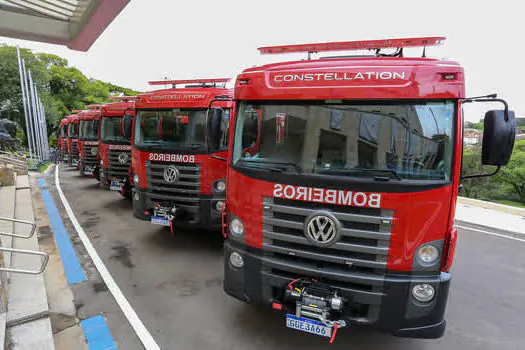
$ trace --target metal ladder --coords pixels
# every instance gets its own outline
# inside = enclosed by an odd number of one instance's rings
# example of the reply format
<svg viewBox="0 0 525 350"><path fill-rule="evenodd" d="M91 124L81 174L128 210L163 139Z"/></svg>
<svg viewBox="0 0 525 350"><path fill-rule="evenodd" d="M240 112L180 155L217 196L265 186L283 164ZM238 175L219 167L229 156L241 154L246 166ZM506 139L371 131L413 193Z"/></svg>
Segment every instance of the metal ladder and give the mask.
<svg viewBox="0 0 525 350"><path fill-rule="evenodd" d="M27 274L36 275L42 273L45 269L49 260L49 254L45 252L31 250L27 250L11 248L0 247L0 252L5 252L21 254L41 256L41 265L39 269L33 270L0 267L0 272L6 272ZM36 231L36 222L4 217L0 217L0 220L29 225L31 225L31 230L28 235L20 235L8 232L0 232L0 235L8 236L25 239L28 239L32 237Z"/></svg>

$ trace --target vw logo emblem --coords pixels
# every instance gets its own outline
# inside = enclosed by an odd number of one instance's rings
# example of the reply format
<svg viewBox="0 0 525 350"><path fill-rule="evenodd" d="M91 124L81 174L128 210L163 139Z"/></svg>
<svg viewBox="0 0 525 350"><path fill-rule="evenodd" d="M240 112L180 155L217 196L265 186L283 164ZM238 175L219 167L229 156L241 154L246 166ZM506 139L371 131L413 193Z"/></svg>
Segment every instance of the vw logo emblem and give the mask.
<svg viewBox="0 0 525 350"><path fill-rule="evenodd" d="M90 151L91 155L96 156L98 153L98 148L96 147L92 147Z"/></svg>
<svg viewBox="0 0 525 350"><path fill-rule="evenodd" d="M307 217L304 227L304 234L309 241L317 245L324 246L329 246L337 241L341 230L341 225L337 218L330 213L326 212L316 212Z"/></svg>
<svg viewBox="0 0 525 350"><path fill-rule="evenodd" d="M178 169L173 166L168 166L164 171L164 180L168 183L173 183L177 181L179 177L179 173Z"/></svg>
<svg viewBox="0 0 525 350"><path fill-rule="evenodd" d="M125 153L120 153L118 156L118 160L120 164L126 164L128 161L128 155Z"/></svg>

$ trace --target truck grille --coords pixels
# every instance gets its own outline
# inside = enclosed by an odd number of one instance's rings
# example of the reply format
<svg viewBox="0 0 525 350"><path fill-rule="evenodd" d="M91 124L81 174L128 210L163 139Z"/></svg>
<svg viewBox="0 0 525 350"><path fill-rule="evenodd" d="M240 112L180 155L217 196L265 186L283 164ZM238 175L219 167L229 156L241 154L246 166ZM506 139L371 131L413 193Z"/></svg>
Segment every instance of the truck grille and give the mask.
<svg viewBox="0 0 525 350"><path fill-rule="evenodd" d="M94 167L96 164L97 158L97 154L96 152L93 156L92 149L96 149L98 153L98 146L96 145L93 146L84 146L84 150L83 155L84 153L84 158L83 160L84 166Z"/></svg>
<svg viewBox="0 0 525 350"><path fill-rule="evenodd" d="M342 293L354 303L353 307L358 306L351 316L363 322L371 321L377 317L383 292L382 287L386 270L393 215L391 210L354 207L307 202L269 197L265 197L263 211L263 248L265 256L263 274L270 285L280 288L291 279L302 277L312 277L340 289ZM339 241L327 247L320 246L307 239L303 231L303 227L309 215L321 211L328 212L337 218L341 225Z"/></svg>
<svg viewBox="0 0 525 350"><path fill-rule="evenodd" d="M73 140L72 145L71 150L72 148L71 157L74 158L78 158L79 155L78 150L78 143L74 141Z"/></svg>
<svg viewBox="0 0 525 350"><path fill-rule="evenodd" d="M108 150L108 167L107 172L108 176L112 176L121 178L124 177L124 178L128 176L128 170L131 164L131 151L113 150ZM120 163L119 157L127 159L125 163Z"/></svg>
<svg viewBox="0 0 525 350"><path fill-rule="evenodd" d="M161 203L174 204L185 209L189 212L195 215L198 213L198 205L200 193L200 165L188 163L167 163L163 162L147 161L146 166L147 182L148 192L151 194L150 199ZM164 180L164 170L169 166L175 166L179 171L180 176L178 181L172 184L168 183Z"/></svg>

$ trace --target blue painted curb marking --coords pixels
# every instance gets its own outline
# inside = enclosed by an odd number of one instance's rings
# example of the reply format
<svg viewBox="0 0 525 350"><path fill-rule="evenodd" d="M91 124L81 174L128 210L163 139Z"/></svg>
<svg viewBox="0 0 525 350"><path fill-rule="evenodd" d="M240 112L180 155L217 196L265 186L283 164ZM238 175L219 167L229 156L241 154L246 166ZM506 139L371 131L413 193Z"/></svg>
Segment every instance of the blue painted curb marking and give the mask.
<svg viewBox="0 0 525 350"><path fill-rule="evenodd" d="M84 320L80 322L83 329L84 333L88 346L89 350L103 350L118 349L112 337L109 329L102 315L98 315Z"/></svg>
<svg viewBox="0 0 525 350"><path fill-rule="evenodd" d="M45 179L39 178L38 177L37 182L39 186L39 187L44 188L46 187L46 184L44 180Z"/></svg>
<svg viewBox="0 0 525 350"><path fill-rule="evenodd" d="M65 274L69 284L73 284L85 281L86 277L83 271L72 244L66 229L55 205L49 190L42 190L41 192L46 209L50 220L51 226L55 236L55 240L58 247L64 268Z"/></svg>

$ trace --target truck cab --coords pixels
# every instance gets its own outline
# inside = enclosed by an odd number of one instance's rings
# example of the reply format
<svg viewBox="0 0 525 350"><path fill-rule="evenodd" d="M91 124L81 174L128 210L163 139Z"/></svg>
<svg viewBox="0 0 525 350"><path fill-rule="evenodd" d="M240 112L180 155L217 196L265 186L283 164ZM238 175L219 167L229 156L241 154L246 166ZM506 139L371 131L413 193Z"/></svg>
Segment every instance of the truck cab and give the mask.
<svg viewBox="0 0 525 350"><path fill-rule="evenodd" d="M129 169L131 165L131 142L125 138L123 132L123 117L128 114L132 119L135 114L135 107L134 96L113 97L112 100L120 100L120 102L108 103L101 110L100 138L99 149L99 161L97 169L100 177L100 184L101 188L117 191L127 197L131 197L131 190L129 176Z"/></svg>
<svg viewBox="0 0 525 350"><path fill-rule="evenodd" d="M226 164L225 159L227 155L229 116L231 115L233 91L224 86L229 79L195 79L184 80L149 82L153 85L172 85L172 88L145 93L136 97L136 116L133 124L132 167L133 187L132 191L134 216L152 223L167 226L174 232L176 226L194 226L220 228L222 207L225 199ZM220 124L217 137L221 139L217 147L212 147L208 141L210 127L206 112L210 106L221 108Z"/></svg>
<svg viewBox="0 0 525 350"><path fill-rule="evenodd" d="M98 136L98 126L100 119L100 109L103 105L89 105L87 110L85 110L79 113L79 136L78 140L79 160L79 170L81 175L87 175L93 177L98 158L98 147L99 143Z"/></svg>
<svg viewBox="0 0 525 350"><path fill-rule="evenodd" d="M67 148L67 161L69 166L76 167L78 168L79 160L78 142L79 130L79 126L80 122L78 113L82 112L79 110L75 110L72 112L76 114L68 115L67 120L68 129L67 132L67 140L66 144Z"/></svg>
<svg viewBox="0 0 525 350"><path fill-rule="evenodd" d="M60 162L65 161L67 161L66 157L67 153L67 137L68 125L68 121L67 116L60 121L59 126L57 132L57 145L58 157Z"/></svg>
<svg viewBox="0 0 525 350"><path fill-rule="evenodd" d="M287 314L283 326L333 339L339 328L357 326L406 337L437 338L442 336L446 326L445 317L457 232L454 226L454 216L461 174L463 116L462 107L465 103L491 101L503 102L504 108L487 112L483 164L500 167L508 162L514 140L515 117L503 101L491 97L466 99L463 68L456 62L425 57L426 47L440 44L445 38L434 37L296 45L259 48L262 54L305 52L309 60L269 64L247 69L238 75L235 85L236 114L231 120L227 176L227 196L224 253L224 289L227 294L244 302L264 305ZM369 57L351 56L310 59L315 52L371 50ZM421 47L422 57L403 57L405 47Z"/></svg>

